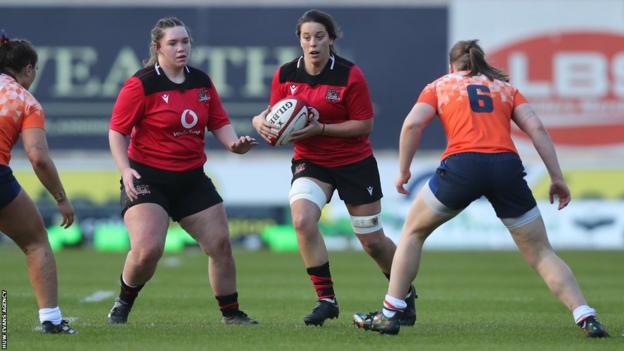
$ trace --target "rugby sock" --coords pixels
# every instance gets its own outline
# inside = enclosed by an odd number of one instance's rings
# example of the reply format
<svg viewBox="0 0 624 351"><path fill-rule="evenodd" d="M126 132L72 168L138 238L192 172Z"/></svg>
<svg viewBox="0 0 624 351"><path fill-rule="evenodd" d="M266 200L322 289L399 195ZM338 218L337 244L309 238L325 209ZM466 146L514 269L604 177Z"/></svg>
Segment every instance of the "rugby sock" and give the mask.
<svg viewBox="0 0 624 351"><path fill-rule="evenodd" d="M407 306L406 302L402 299L396 298L390 295L386 295L383 303L383 307L382 311L385 317L390 318L394 317L397 312L402 312Z"/></svg>
<svg viewBox="0 0 624 351"><path fill-rule="evenodd" d="M412 296L412 294L415 294L415 289L412 284L410 287L406 296L405 297L406 299ZM384 273L386 272L382 273L384 274L389 281L390 279L390 273Z"/></svg>
<svg viewBox="0 0 624 351"><path fill-rule="evenodd" d="M59 306L52 308L45 308L39 309L39 319L41 323L48 321L52 323L54 325L58 325L61 323L62 319L62 315Z"/></svg>
<svg viewBox="0 0 624 351"><path fill-rule="evenodd" d="M580 325L586 318L591 317L595 317L596 315L596 311L592 308L587 305L582 305L574 309L573 313L573 317L576 324Z"/></svg>
<svg viewBox="0 0 624 351"><path fill-rule="evenodd" d="M330 302L335 303L335 295L329 267L329 262L328 262L320 266L314 267L310 267L306 269L309 276L312 282L317 295L320 300L326 300Z"/></svg>
<svg viewBox="0 0 624 351"><path fill-rule="evenodd" d="M238 295L237 291L234 293L229 295L219 296L215 296L218 302L221 311L224 316L232 312L239 310Z"/></svg>
<svg viewBox="0 0 624 351"><path fill-rule="evenodd" d="M131 305L133 304L141 289L143 288L144 284L135 287L128 285L124 282L123 273L120 277L120 292L119 297L122 301L127 303Z"/></svg>

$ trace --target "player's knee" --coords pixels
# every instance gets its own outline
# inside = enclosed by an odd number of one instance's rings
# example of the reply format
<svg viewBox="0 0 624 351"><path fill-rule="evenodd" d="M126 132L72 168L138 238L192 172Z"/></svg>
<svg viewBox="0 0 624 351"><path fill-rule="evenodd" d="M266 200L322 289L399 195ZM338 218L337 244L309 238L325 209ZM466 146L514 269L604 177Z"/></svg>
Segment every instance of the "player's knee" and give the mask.
<svg viewBox="0 0 624 351"><path fill-rule="evenodd" d="M305 178L296 178L292 184L289 194L289 201L291 206L295 201L303 199L311 202L317 206L320 211L324 207L328 200L327 196L321 187L313 181L309 179Z"/></svg>
<svg viewBox="0 0 624 351"><path fill-rule="evenodd" d="M305 213L293 213L292 221L295 231L300 235L306 236L310 233L316 232L318 224L316 218Z"/></svg>
<svg viewBox="0 0 624 351"><path fill-rule="evenodd" d="M158 262L161 257L162 257L164 249L163 247L147 247L145 248L141 248L137 250L133 249L132 251L136 251L137 262L140 266L147 267L155 266Z"/></svg>
<svg viewBox="0 0 624 351"><path fill-rule="evenodd" d="M215 239L211 249L208 254L214 258L222 258L231 257L232 255L231 243L230 242L229 237L223 236Z"/></svg>
<svg viewBox="0 0 624 351"><path fill-rule="evenodd" d="M386 242L387 238L382 235L360 235L358 237L363 248L366 253L373 257L381 256L386 248Z"/></svg>

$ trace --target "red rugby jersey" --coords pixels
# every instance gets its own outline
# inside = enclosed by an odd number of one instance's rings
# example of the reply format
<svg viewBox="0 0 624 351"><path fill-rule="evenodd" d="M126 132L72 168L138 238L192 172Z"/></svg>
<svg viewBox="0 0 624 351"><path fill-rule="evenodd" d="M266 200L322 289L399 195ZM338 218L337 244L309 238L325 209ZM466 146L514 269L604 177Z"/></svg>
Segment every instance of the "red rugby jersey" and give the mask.
<svg viewBox="0 0 624 351"><path fill-rule="evenodd" d="M213 131L230 123L217 92L208 75L197 69L190 67L185 68L186 80L180 84L172 83L158 65L142 69L126 81L119 94L114 107L109 128L125 135L132 134L127 157L137 162L159 169L174 171L183 171L201 167L206 160L204 136L206 129Z"/></svg>
<svg viewBox="0 0 624 351"><path fill-rule="evenodd" d="M373 108L367 84L364 75L358 66L336 55L332 55L324 70L318 76L311 76L305 71L303 57L294 60L281 66L275 73L272 82L271 105L288 96L300 97L319 112L319 122L327 124L340 123L349 120L362 120L373 118ZM364 159L372 155L373 151L368 136L345 138L322 136L316 136L294 143L294 159L305 159L322 166L333 167L350 164Z"/></svg>

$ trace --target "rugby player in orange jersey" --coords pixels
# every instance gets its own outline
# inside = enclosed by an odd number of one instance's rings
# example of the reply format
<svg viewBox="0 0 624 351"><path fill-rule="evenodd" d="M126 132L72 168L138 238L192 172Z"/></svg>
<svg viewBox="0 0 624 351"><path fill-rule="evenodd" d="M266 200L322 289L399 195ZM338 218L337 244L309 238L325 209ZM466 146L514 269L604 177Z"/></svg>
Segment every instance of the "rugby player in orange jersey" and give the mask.
<svg viewBox="0 0 624 351"><path fill-rule="evenodd" d="M542 123L520 92L509 83L506 74L486 63L484 52L475 40L457 42L450 51L450 73L436 80L424 88L417 102L406 118L401 132L399 158L400 172L395 184L398 193L408 194L404 187L411 177L410 166L424 128L438 115L444 126L449 144L442 156L442 161L436 172L416 197L408 214L392 265L390 284L381 311L368 314L356 313L353 320L358 327L388 334L397 334L401 328L396 315L407 306L402 298L417 274L424 242L433 230L456 215L481 196L485 196L493 206L497 216L509 230L517 246L527 262L543 279L553 294L572 312L574 320L588 337L607 337L607 332L596 319L596 311L589 307L571 270L554 252L549 242L544 224L532 193L524 179L525 171L510 135L511 120L529 136L543 161L551 178L550 201L557 197L560 211L571 201L570 193L563 177L552 142Z"/></svg>
<svg viewBox="0 0 624 351"><path fill-rule="evenodd" d="M54 164L49 156L44 127L44 115L41 105L28 91L36 76L38 56L31 44L26 40L10 39L3 32L0 38L0 230L14 241L26 255L29 275L36 297L39 308L39 316L43 333L57 333L74 334L75 330L63 318L58 304L57 289L57 276L55 259L48 240L43 220L34 203L15 178L9 165L12 150L20 135L27 155L38 178L55 199L62 218L61 226L67 228L74 222L74 210L66 195Z"/></svg>

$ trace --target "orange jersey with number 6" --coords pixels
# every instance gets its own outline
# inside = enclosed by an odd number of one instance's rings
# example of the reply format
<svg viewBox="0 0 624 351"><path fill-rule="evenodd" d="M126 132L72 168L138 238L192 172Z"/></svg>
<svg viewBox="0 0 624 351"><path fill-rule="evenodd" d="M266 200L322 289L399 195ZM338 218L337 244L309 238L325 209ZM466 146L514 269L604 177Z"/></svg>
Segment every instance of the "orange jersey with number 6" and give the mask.
<svg viewBox="0 0 624 351"><path fill-rule="evenodd" d="M444 127L448 141L447 147L441 158L443 159L453 154L465 152L491 153L510 152L518 153L511 138L511 119L514 109L527 101L517 89L507 82L496 80L489 80L485 75L467 76L467 70L448 74L427 85L421 93L418 99L418 103L427 103L435 109Z"/></svg>
<svg viewBox="0 0 624 351"><path fill-rule="evenodd" d="M0 74L0 165L8 165L11 157L11 151L17 141L22 130L29 128L44 128L45 124L44 114L41 106L37 100L11 76L4 74Z"/></svg>

